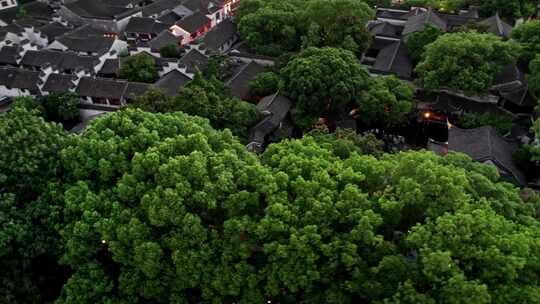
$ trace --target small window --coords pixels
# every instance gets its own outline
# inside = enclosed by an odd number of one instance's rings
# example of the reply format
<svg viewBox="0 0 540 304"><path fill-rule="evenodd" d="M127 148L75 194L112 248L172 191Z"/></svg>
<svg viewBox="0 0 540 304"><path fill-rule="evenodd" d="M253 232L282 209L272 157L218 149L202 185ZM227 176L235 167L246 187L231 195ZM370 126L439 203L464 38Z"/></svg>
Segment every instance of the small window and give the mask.
<svg viewBox="0 0 540 304"><path fill-rule="evenodd" d="M1 4L2 7L7 7L8 6L8 2L6 1L2 1Z"/></svg>

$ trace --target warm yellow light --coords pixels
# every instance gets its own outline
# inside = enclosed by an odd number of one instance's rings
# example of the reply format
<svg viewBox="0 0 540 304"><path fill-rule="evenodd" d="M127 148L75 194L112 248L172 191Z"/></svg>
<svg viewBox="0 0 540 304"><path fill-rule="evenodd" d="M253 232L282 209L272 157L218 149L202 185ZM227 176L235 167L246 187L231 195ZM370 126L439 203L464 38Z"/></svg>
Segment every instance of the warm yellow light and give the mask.
<svg viewBox="0 0 540 304"><path fill-rule="evenodd" d="M424 112L424 116L426 119L431 117L431 113L430 112L426 112L425 114Z"/></svg>

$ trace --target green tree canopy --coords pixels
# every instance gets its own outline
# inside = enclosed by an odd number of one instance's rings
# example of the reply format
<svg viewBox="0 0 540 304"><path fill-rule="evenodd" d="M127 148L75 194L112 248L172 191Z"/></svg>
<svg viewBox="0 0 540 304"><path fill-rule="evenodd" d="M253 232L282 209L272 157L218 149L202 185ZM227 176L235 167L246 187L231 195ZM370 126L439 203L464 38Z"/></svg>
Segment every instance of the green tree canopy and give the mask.
<svg viewBox="0 0 540 304"><path fill-rule="evenodd" d="M481 94L487 91L492 84L495 76L508 64L515 63L518 53L518 47L513 42L506 42L491 34L482 34L474 32L460 32L442 35L437 40L426 47L422 60L416 69L425 88L431 90L446 88L473 94Z"/></svg>
<svg viewBox="0 0 540 304"><path fill-rule="evenodd" d="M275 180L258 161L255 155L250 153L227 131L214 131L206 120L181 113L154 114L128 109L97 119L79 139L77 144L62 151L63 162L71 182L66 191L64 216L67 222L61 232L66 244L66 251L63 260L75 271L65 286L59 303L134 302L175 303L200 302L202 298L227 301L229 297L241 297L252 304L261 298L260 290L254 289L259 280L250 261L256 245L254 226L262 214L264 200L277 188Z"/></svg>
<svg viewBox="0 0 540 304"><path fill-rule="evenodd" d="M264 72L259 74L251 81L249 85L251 94L262 97L267 96L276 92L282 87L282 82L281 78L277 73L273 72Z"/></svg>
<svg viewBox="0 0 540 304"><path fill-rule="evenodd" d="M240 35L255 52L265 55L278 56L288 52L298 52L302 47L335 47L344 48L353 52L360 57L369 46L370 36L365 27L366 22L373 18L373 11L364 1L346 0L316 0L302 1L298 0L276 1L247 0L242 2L238 15L238 27Z"/></svg>
<svg viewBox="0 0 540 304"><path fill-rule="evenodd" d="M528 21L513 29L511 35L512 39L516 40L520 44L522 48L522 55L523 59L527 62L534 59L536 55L540 53L540 20L534 20L532 21Z"/></svg>
<svg viewBox="0 0 540 304"><path fill-rule="evenodd" d="M532 144L531 150L532 156L532 160L537 162L540 163L540 119L537 119L534 123L532 130L535 133L536 137L536 142Z"/></svg>
<svg viewBox="0 0 540 304"><path fill-rule="evenodd" d="M414 103L413 100L414 93L412 87L394 76L386 76L384 77L377 77L371 78L367 89L361 92L357 101L359 119L369 125L386 127L398 125L404 122L407 114L413 110Z"/></svg>
<svg viewBox="0 0 540 304"><path fill-rule="evenodd" d="M181 113L154 114L128 109L98 119L74 144L61 152L68 182L64 195L64 216L66 223L61 232L66 248L62 261L73 267L73 273L65 286L59 303L198 303L202 302L229 303L429 303L532 303L539 297L539 273L540 228L536 216L540 210L540 198L536 195L522 196L518 188L500 181L496 169L480 164L461 154L450 154L444 158L428 152L412 152L379 156L361 155L358 150L336 149L333 143L346 137L307 136L301 140L287 140L270 146L260 159L245 150L228 131L214 131L206 120Z"/></svg>
<svg viewBox="0 0 540 304"><path fill-rule="evenodd" d="M163 58L181 58L183 54L183 50L181 49L180 48L178 44L173 43L168 45L164 46L159 50L160 54Z"/></svg>
<svg viewBox="0 0 540 304"><path fill-rule="evenodd" d="M354 0L312 0L308 2L304 15L307 31L304 42L306 46L322 47L327 46L346 49L356 54L360 58L369 46L371 37L370 33L366 30L366 23L373 18L373 11L365 2Z"/></svg>
<svg viewBox="0 0 540 304"><path fill-rule="evenodd" d="M78 106L80 100L79 95L75 93L68 92L66 93L53 93L39 98L39 102L42 104L44 111L44 116L47 121L62 122L73 120L77 120L80 116Z"/></svg>
<svg viewBox="0 0 540 304"><path fill-rule="evenodd" d="M284 91L295 103L292 111L294 122L303 127L310 127L325 112L331 112L340 106L346 105L355 101L358 93L367 86L369 76L366 68L360 65L352 52L340 49L326 47L324 48L308 48L292 59L281 71L284 83Z"/></svg>
<svg viewBox="0 0 540 304"><path fill-rule="evenodd" d="M45 122L37 110L28 110L23 99L14 102L14 107L10 112L0 115L0 268L0 303L40 303L53 300L59 289L55 276L58 270L55 263L58 252L58 236L53 225L48 220L50 215L56 211L52 202L42 195L47 191L48 185L57 181L61 175L59 153L66 145L69 139L60 125Z"/></svg>
<svg viewBox="0 0 540 304"><path fill-rule="evenodd" d="M540 53L536 55L536 57L530 62L529 67L529 74L527 78L528 85L530 90L537 99L538 100L540 100Z"/></svg>
<svg viewBox="0 0 540 304"><path fill-rule="evenodd" d="M118 77L127 79L130 81L135 82L154 83L159 77L156 65L155 59L151 56L145 53L141 53L136 55L130 56L122 60L121 68L118 72Z"/></svg>
<svg viewBox="0 0 540 304"><path fill-rule="evenodd" d="M424 30L412 33L407 36L405 42L410 57L414 64L419 63L425 50L425 47L431 43L437 40L438 37L444 33L438 28L430 25L427 25Z"/></svg>
<svg viewBox="0 0 540 304"><path fill-rule="evenodd" d="M291 1L280 1L274 0L270 1L250 0L246 0L246 3L243 2L241 6L247 6L239 11L238 30L243 40L256 52L265 55L274 56L278 56L286 52L297 51L300 46L300 39L302 31L300 20L300 8Z"/></svg>
<svg viewBox="0 0 540 304"><path fill-rule="evenodd" d="M203 78L201 74L197 73L194 79L180 89L177 95L173 97L154 89L139 97L135 98L132 105L146 111L162 113L180 111L192 115L196 115L209 119L213 127L217 129L221 129L228 128L236 135L244 139L247 137L248 129L256 123L260 117L256 106L231 96L226 86L220 81L213 78L209 80Z"/></svg>

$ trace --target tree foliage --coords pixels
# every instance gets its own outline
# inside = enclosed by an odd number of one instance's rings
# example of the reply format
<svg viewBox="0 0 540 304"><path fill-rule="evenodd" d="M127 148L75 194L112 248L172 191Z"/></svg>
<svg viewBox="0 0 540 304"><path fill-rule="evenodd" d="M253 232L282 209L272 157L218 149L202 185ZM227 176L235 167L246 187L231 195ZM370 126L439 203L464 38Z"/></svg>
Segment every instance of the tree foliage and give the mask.
<svg viewBox="0 0 540 304"><path fill-rule="evenodd" d="M516 40L520 44L522 48L522 56L525 61L528 62L534 59L536 55L540 53L540 20L533 20L524 23L513 29L511 35L512 39Z"/></svg>
<svg viewBox="0 0 540 304"><path fill-rule="evenodd" d="M213 78L209 80L205 79L198 73L193 80L181 88L176 96L172 97L164 93L154 89L141 96L134 99L132 105L146 111L162 113L180 111L192 115L196 115L209 119L212 126L217 129L229 128L234 134L243 138L247 137L248 128L255 124L258 120L258 111L255 105L243 101L236 98L232 97L223 83Z"/></svg>
<svg viewBox="0 0 540 304"><path fill-rule="evenodd" d="M471 129L489 125L496 128L500 134L507 134L511 129L513 125L513 120L512 116L508 115L486 113L480 114L472 112L465 112L460 118L459 122L459 126L466 129Z"/></svg>
<svg viewBox="0 0 540 304"><path fill-rule="evenodd" d="M136 55L130 56L122 60L121 68L118 72L118 77L128 79L129 81L136 82L153 83L159 78L155 60L152 56L145 53L141 53Z"/></svg>
<svg viewBox="0 0 540 304"><path fill-rule="evenodd" d="M459 32L442 35L437 40L426 47L423 58L416 69L425 88L432 90L447 88L473 94L484 93L491 85L496 75L508 64L515 63L518 52L517 46L511 42L506 42L491 34L482 34L474 32Z"/></svg>
<svg viewBox="0 0 540 304"><path fill-rule="evenodd" d="M413 63L417 64L421 60L425 50L425 47L431 43L437 40L437 38L444 33L438 28L430 25L427 25L424 30L412 33L406 37L405 43L410 57Z"/></svg>
<svg viewBox="0 0 540 304"><path fill-rule="evenodd" d="M414 104L413 99L414 92L412 88L407 84L394 76L389 76L385 77L379 77L371 78L367 89L361 92L357 101L359 118L363 122L369 125L386 127L398 125L404 122L407 116L413 109Z"/></svg>
<svg viewBox="0 0 540 304"><path fill-rule="evenodd" d="M328 150L332 151L333 154L341 159L347 159L355 152L360 155L368 155L381 156L384 151L384 142L376 138L373 134L361 135L357 134L355 129L345 129L337 128L334 133L323 132L323 131L316 129L312 130L306 135L314 138L318 145Z"/></svg>
<svg viewBox="0 0 540 304"><path fill-rule="evenodd" d="M79 119L80 114L79 113L78 105L80 99L78 94L69 92L64 93L53 93L39 98L39 101L43 107L44 111L43 113L45 118L47 121L60 122L75 120Z"/></svg>
<svg viewBox="0 0 540 304"><path fill-rule="evenodd" d="M38 111L28 109L22 100L15 102L14 107L10 112L0 115L0 173L0 266L2 270L0 274L0 303L42 303L46 300L55 300L47 297L59 291L55 278L57 270L55 263L58 252L58 235L48 218L54 211L53 203L44 197L50 183L54 183L60 176L58 152L68 143L68 138L60 125L45 122Z"/></svg>
<svg viewBox="0 0 540 304"><path fill-rule="evenodd" d="M538 163L540 163L540 119L537 119L534 123L532 130L535 133L536 139L535 143L532 145L530 150L532 155L532 160Z"/></svg>
<svg viewBox="0 0 540 304"><path fill-rule="evenodd" d="M274 72L264 72L259 74L251 81L249 85L251 94L258 96L267 96L276 92L282 87L282 81L280 75Z"/></svg>
<svg viewBox="0 0 540 304"><path fill-rule="evenodd" d="M409 152L381 155L376 141L345 130L332 134L311 134L300 140L287 140L270 146L260 158L247 151L228 130L215 131L207 119L180 113L150 113L128 108L97 118L85 133L76 137L65 137L60 127L17 109L0 117L0 130L8 139L0 158L23 165L39 151L46 157L34 159L35 166L18 169L4 164L2 182L16 183L0 192L0 254L2 266L0 300L7 303L43 303L43 299L27 297L43 290L39 288L26 289L35 277L26 275L27 255L43 252L62 252L60 262L71 269L56 303L265 303L536 303L540 295L540 228L538 221L540 198L534 193L524 192L500 180L496 168L473 162L465 155L451 153L444 158L429 152ZM37 201L41 204L21 205L23 180L43 190ZM42 162L56 163L58 170L49 173L45 180L31 179L24 175L39 175ZM25 141L32 144L19 148L20 157L6 156L6 147ZM61 238L58 242L50 230L57 230ZM10 176L18 174L21 180L14 181ZM51 280L41 277L47 287Z"/></svg>
<svg viewBox="0 0 540 304"><path fill-rule="evenodd" d="M333 1L323 0L310 0L305 11L305 16L307 27L307 32L304 37L304 46L323 47L327 46L346 49L356 54L357 57L361 57L368 48L372 37L366 29L365 23L373 18L373 12L369 6L363 1L349 0L337 0Z"/></svg>
<svg viewBox="0 0 540 304"><path fill-rule="evenodd" d="M278 56L288 52L298 52L302 47L322 47L326 46L344 48L361 56L368 47L370 42L370 36L365 27L366 22L373 17L373 11L365 2L352 0L317 0L301 1L297 0L277 1L245 0L238 13L238 27L240 35L255 52L265 55Z"/></svg>
<svg viewBox="0 0 540 304"><path fill-rule="evenodd" d="M162 47L159 51L161 57L166 58L181 58L183 54L183 50L181 49L180 48L178 44L172 44L166 45Z"/></svg>
<svg viewBox="0 0 540 304"><path fill-rule="evenodd" d="M530 62L529 67L529 74L527 78L528 85L531 92L537 99L538 100L540 100L540 54L537 54L535 58Z"/></svg>
<svg viewBox="0 0 540 304"><path fill-rule="evenodd" d="M295 102L292 112L294 121L302 127L310 127L325 112L331 112L339 107L355 101L358 93L367 85L369 76L367 70L359 64L352 52L340 49L326 47L324 48L309 48L303 51L286 65L281 72L283 77L285 93Z"/></svg>

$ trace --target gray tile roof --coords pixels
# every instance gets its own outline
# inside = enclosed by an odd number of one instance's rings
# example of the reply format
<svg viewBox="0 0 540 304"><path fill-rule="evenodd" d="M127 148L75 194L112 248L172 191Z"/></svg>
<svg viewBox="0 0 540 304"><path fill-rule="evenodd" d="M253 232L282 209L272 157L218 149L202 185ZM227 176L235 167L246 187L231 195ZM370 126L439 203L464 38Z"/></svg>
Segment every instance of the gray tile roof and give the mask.
<svg viewBox="0 0 540 304"><path fill-rule="evenodd" d="M210 49L217 51L223 45L227 42L234 39L237 35L236 26L232 20L227 19L216 25L210 32L206 33L202 40L205 46Z"/></svg>
<svg viewBox="0 0 540 304"><path fill-rule="evenodd" d="M501 20L498 14L495 15L480 22L480 24L486 25L488 28L487 27L488 32L489 32L504 38L509 38L513 27L510 25Z"/></svg>
<svg viewBox="0 0 540 304"><path fill-rule="evenodd" d="M182 0L157 0L151 4L144 7L142 11L144 17L145 16L146 17L156 15L160 16L165 13L170 11L176 7L182 4Z"/></svg>
<svg viewBox="0 0 540 304"><path fill-rule="evenodd" d="M249 98L250 93L249 82L255 78L260 73L264 72L265 67L256 63L255 61L251 61L251 62L247 64L234 76L225 84L231 89L231 93L235 96L241 99L245 99Z"/></svg>
<svg viewBox="0 0 540 304"><path fill-rule="evenodd" d="M35 71L30 71L17 68L5 67L0 67L0 85L2 85L11 88L22 89L26 89L36 94L39 93L39 89L38 85L40 81L39 72Z"/></svg>
<svg viewBox="0 0 540 304"><path fill-rule="evenodd" d="M100 98L121 99L124 95L127 85L127 81L121 81L110 79L102 78L82 77L79 83L76 91L80 96Z"/></svg>
<svg viewBox="0 0 540 304"><path fill-rule="evenodd" d="M50 63L52 67L61 71L72 71L79 68L89 71L93 71L95 66L98 64L99 60L96 56L85 56L72 52L67 52L52 50L31 50L26 52L20 63L21 65L29 67L40 68Z"/></svg>
<svg viewBox="0 0 540 304"><path fill-rule="evenodd" d="M81 17L85 18L104 19L113 20L118 18L122 18L129 15L134 14L140 9L136 8L127 8L121 5L110 1L96 0L79 0L74 2L66 3L64 6L74 13Z"/></svg>
<svg viewBox="0 0 540 304"><path fill-rule="evenodd" d="M190 33L193 33L197 31L206 25L210 22L210 20L206 15L205 13L198 11L193 14L186 17L180 20L175 23L177 26Z"/></svg>
<svg viewBox="0 0 540 304"><path fill-rule="evenodd" d="M394 41L382 48L376 58L376 61L371 69L377 71L387 73L392 73L397 75L398 77L408 79L411 77L413 66L411 62L407 52L406 47L402 41Z"/></svg>
<svg viewBox="0 0 540 304"><path fill-rule="evenodd" d="M485 126L479 128L466 130L454 127L449 130L449 135L448 146L449 150L464 153L470 156L473 160L481 162L491 161L500 169L509 173L514 177L516 181L522 185L525 184L525 178L513 162L513 154L518 147L515 143L507 141L497 133L496 129L490 126Z"/></svg>
<svg viewBox="0 0 540 304"><path fill-rule="evenodd" d="M198 70L197 69L201 72L205 70L208 64L208 57L199 51L195 49L192 49L182 57L179 61L179 62L181 66L185 66L188 73L194 73Z"/></svg>
<svg viewBox="0 0 540 304"><path fill-rule="evenodd" d="M446 21L441 18L437 13L430 8L428 11L421 13L417 15L414 15L408 18L405 24L404 29L402 34L405 35L415 32L422 31L428 24L437 28L438 28L444 32L447 30L447 25Z"/></svg>
<svg viewBox="0 0 540 304"><path fill-rule="evenodd" d="M169 29L169 26L160 22L155 22L157 21L151 18L133 17L129 21L124 31L128 33L145 33L158 34L165 30Z"/></svg>
<svg viewBox="0 0 540 304"><path fill-rule="evenodd" d="M172 44L179 44L179 38L175 36L167 30L164 30L153 39L149 42L149 47L153 50L159 51L162 47Z"/></svg>
<svg viewBox="0 0 540 304"><path fill-rule="evenodd" d="M60 74L50 74L43 87L43 91L51 93L57 93L68 92L75 87L74 80L75 82L76 77L72 75Z"/></svg>
<svg viewBox="0 0 540 304"><path fill-rule="evenodd" d="M177 70L173 70L161 77L155 84L156 87L165 91L168 95L173 96L177 95L179 88L183 86L191 80L191 79L179 71Z"/></svg>
<svg viewBox="0 0 540 304"><path fill-rule="evenodd" d="M18 57L21 50L18 46L5 46L0 49L0 65L9 65L16 66Z"/></svg>

